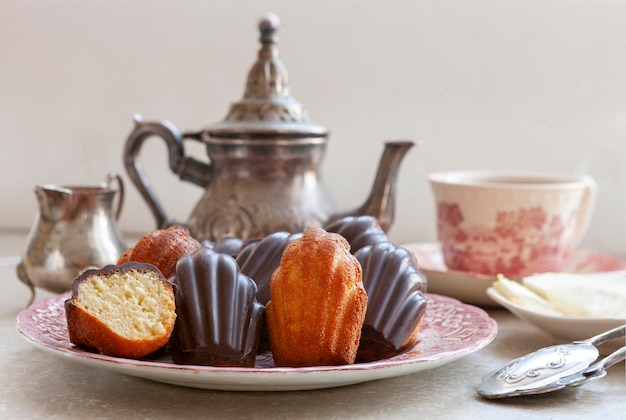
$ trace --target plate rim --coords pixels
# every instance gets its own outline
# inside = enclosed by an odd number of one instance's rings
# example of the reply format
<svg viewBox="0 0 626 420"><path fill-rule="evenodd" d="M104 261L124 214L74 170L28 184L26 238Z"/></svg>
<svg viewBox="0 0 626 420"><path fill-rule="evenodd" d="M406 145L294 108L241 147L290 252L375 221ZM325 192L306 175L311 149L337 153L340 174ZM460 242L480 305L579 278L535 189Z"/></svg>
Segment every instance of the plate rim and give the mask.
<svg viewBox="0 0 626 420"><path fill-rule="evenodd" d="M219 390L262 391L304 390L336 387L409 374L434 368L454 361L482 349L494 340L498 332L497 322L483 309L447 296L432 294L426 294L437 301L451 306L469 308L476 318L490 327L478 340L460 349L441 352L426 358L415 357L397 360L389 359L365 363L337 366L321 366L297 368L287 367L255 368L233 368L191 365L178 365L170 362L129 359L103 355L87 351L74 346L60 347L36 340L31 331L25 331L21 324L27 316L31 316L36 310L50 310L51 305L67 298L69 293L60 295L37 302L19 313L16 319L16 330L26 341L40 349L80 364L101 367L110 371L163 383L198 388ZM251 385L242 384L218 383L231 377L243 379L255 378ZM306 381L318 377L330 377L335 381ZM194 381L179 381L190 376ZM206 377L212 381L203 382ZM167 375L168 378L156 378Z"/></svg>

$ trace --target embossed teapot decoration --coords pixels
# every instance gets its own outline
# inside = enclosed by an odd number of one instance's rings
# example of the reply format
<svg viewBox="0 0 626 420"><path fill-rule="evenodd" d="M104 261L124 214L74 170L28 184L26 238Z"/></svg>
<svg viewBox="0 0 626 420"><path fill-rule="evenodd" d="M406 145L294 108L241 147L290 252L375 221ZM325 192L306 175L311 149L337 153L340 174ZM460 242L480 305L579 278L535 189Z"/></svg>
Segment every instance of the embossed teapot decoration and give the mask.
<svg viewBox="0 0 626 420"><path fill-rule="evenodd" d="M197 239L216 241L224 237L233 236L245 239L261 237L276 231L299 232L313 226L322 226L331 220L350 215L369 215L377 217L383 229L388 231L394 220L395 187L399 166L406 153L416 142L412 141L386 142L371 192L364 204L352 211L338 213L321 182L318 167L324 155L328 134L327 129L310 121L302 107L289 93L287 70L278 57L277 39L278 17L268 13L259 23L261 48L256 61L249 72L243 99L232 105L225 120L199 131L182 134L171 122L144 122L140 116L135 116L135 126L125 143L124 162L130 178L148 204L156 220L157 228L163 228L176 222L169 218L151 186L137 159L144 140L155 136L164 139L169 153L169 167L180 179L191 182L206 189L186 224ZM194 140L205 144L209 163L185 155L183 140Z"/></svg>

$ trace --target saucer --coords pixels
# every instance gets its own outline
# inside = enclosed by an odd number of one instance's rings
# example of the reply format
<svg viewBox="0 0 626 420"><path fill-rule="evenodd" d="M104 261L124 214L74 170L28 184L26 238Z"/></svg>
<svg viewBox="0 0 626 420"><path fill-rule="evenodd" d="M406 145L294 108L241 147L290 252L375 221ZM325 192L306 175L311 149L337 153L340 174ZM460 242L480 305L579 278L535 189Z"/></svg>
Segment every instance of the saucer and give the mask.
<svg viewBox="0 0 626 420"><path fill-rule="evenodd" d="M487 294L487 290L497 278L494 276L448 269L445 264L439 243L411 243L401 245L413 252L417 259L419 267L426 276L428 281L428 292L452 297L469 304L487 307L502 306ZM573 273L595 273L626 270L626 261L613 256L587 250L580 249L572 252L562 272Z"/></svg>

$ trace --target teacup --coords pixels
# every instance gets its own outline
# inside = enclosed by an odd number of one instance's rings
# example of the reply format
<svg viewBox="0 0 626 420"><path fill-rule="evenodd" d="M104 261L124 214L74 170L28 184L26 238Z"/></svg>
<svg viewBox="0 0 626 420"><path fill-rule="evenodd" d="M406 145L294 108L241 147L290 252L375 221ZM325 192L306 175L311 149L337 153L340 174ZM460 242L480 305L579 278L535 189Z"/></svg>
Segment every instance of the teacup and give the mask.
<svg viewBox="0 0 626 420"><path fill-rule="evenodd" d="M596 185L593 179L587 175L575 176L542 174L470 171L432 173L428 178L436 201L438 236L446 266L450 269L489 275L501 274L514 278L542 272L559 271L565 264L571 251L579 244L587 231L595 203Z"/></svg>

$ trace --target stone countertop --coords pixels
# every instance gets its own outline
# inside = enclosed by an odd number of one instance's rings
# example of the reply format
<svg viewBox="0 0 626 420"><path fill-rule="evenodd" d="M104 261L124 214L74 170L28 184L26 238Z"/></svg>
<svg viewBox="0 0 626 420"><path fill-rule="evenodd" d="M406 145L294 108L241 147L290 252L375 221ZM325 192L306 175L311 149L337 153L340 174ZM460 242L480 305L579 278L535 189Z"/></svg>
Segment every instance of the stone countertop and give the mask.
<svg viewBox="0 0 626 420"><path fill-rule="evenodd" d="M0 270L3 286L0 301L0 418L214 418L419 418L542 418L622 418L626 409L626 370L623 362L612 367L606 378L575 388L544 395L491 401L482 399L475 392L483 374L502 365L511 359L553 343L548 336L534 327L519 320L504 309L487 309L488 313L498 322L499 333L495 340L482 350L440 367L408 375L338 388L307 391L275 392L237 392L194 389L159 383L84 366L64 357L59 357L39 349L20 337L15 328L15 318L29 300L29 290L16 278L15 267L25 242L25 236L14 234L0 235ZM48 292L37 291L37 301L51 296Z"/></svg>

